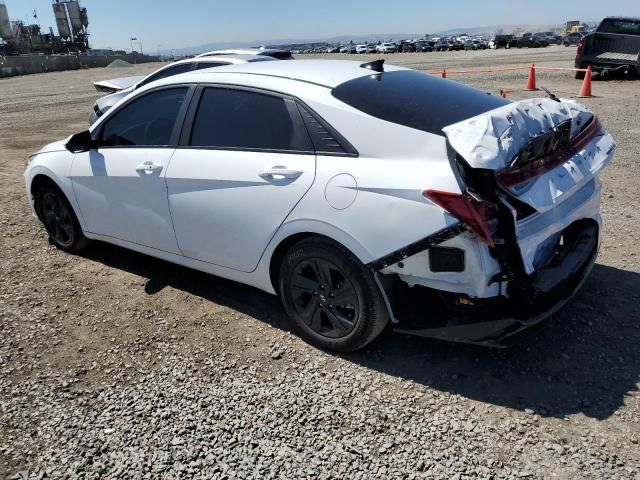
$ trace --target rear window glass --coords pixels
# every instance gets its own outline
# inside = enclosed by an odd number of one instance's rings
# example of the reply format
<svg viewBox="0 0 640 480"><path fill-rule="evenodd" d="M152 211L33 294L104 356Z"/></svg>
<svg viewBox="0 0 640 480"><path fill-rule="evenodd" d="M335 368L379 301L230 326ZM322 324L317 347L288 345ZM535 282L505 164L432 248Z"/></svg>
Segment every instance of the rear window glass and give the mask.
<svg viewBox="0 0 640 480"><path fill-rule="evenodd" d="M452 80L442 79L416 71L396 71L360 77L344 83L333 89L332 95L341 101L376 118L438 135L444 135L442 129L447 126L508 104L509 101L463 85Z"/></svg>
<svg viewBox="0 0 640 480"><path fill-rule="evenodd" d="M598 27L598 32L605 33L634 35L640 35L640 20L622 19L604 19L599 28Z"/></svg>

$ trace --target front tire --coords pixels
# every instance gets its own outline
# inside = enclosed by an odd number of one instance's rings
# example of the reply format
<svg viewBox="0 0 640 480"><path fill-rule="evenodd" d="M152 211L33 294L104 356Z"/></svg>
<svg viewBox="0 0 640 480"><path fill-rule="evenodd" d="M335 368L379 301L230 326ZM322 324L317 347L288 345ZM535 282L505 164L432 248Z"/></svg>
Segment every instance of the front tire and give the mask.
<svg viewBox="0 0 640 480"><path fill-rule="evenodd" d="M318 238L310 238L301 241L291 247L283 259L280 270L279 289L283 306L298 334L309 343L322 349L338 352L348 352L361 349L375 339L384 329L388 322L387 310L372 272L352 254L344 248L326 239Z"/></svg>
<svg viewBox="0 0 640 480"><path fill-rule="evenodd" d="M52 184L45 184L38 189L34 196L38 216L48 233L50 242L61 250L71 253L75 253L79 252L88 246L89 241L84 235L77 218L69 202L62 191L56 186Z"/></svg>

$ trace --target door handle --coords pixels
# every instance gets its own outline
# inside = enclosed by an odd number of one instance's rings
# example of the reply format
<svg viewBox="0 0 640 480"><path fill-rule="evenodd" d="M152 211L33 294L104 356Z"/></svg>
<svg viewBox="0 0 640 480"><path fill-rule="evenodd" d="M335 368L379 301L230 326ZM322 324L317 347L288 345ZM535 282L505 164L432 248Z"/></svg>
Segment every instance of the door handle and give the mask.
<svg viewBox="0 0 640 480"><path fill-rule="evenodd" d="M159 164L155 164L155 163L151 161L147 161L142 164L141 164L136 167L136 171L141 172L147 174L154 172L158 172L162 170L163 166Z"/></svg>
<svg viewBox="0 0 640 480"><path fill-rule="evenodd" d="M285 167L277 166L270 169L260 172L259 175L262 178L267 180L290 179L295 179L302 175L303 171L288 169Z"/></svg>

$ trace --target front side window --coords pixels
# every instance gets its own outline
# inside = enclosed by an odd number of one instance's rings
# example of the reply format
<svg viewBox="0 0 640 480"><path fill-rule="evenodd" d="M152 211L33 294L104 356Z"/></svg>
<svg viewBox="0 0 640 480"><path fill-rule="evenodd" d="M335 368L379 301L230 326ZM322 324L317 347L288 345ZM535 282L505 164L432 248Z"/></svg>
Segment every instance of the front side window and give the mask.
<svg viewBox="0 0 640 480"><path fill-rule="evenodd" d="M165 89L147 94L120 109L110 118L106 120L101 136L100 146L160 146L169 145L171 141L171 136L175 122L188 90L187 87Z"/></svg>
<svg viewBox="0 0 640 480"><path fill-rule="evenodd" d="M190 146L205 147L270 150L301 151L312 151L306 130L294 124L287 103L283 98L249 91L220 88L208 88L203 92L191 134Z"/></svg>
<svg viewBox="0 0 640 480"><path fill-rule="evenodd" d="M152 82L165 78L187 72L191 70L193 65L192 63L184 63L171 66L166 68L151 75L142 82L140 86L146 85Z"/></svg>

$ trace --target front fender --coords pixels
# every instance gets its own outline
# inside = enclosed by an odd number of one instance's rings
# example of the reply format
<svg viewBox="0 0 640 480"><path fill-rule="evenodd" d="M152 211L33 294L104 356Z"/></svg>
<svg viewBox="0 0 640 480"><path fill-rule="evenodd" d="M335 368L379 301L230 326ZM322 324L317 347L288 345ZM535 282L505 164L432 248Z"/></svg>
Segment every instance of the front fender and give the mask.
<svg viewBox="0 0 640 480"><path fill-rule="evenodd" d="M82 229L85 230L85 223L80 213L80 210L73 189L71 174L71 167L74 156L68 152L57 151L38 154L30 163L24 173L26 192L29 203L33 214L37 217L31 191L34 179L40 175L46 177L53 182L64 194L71 205L74 211Z"/></svg>

